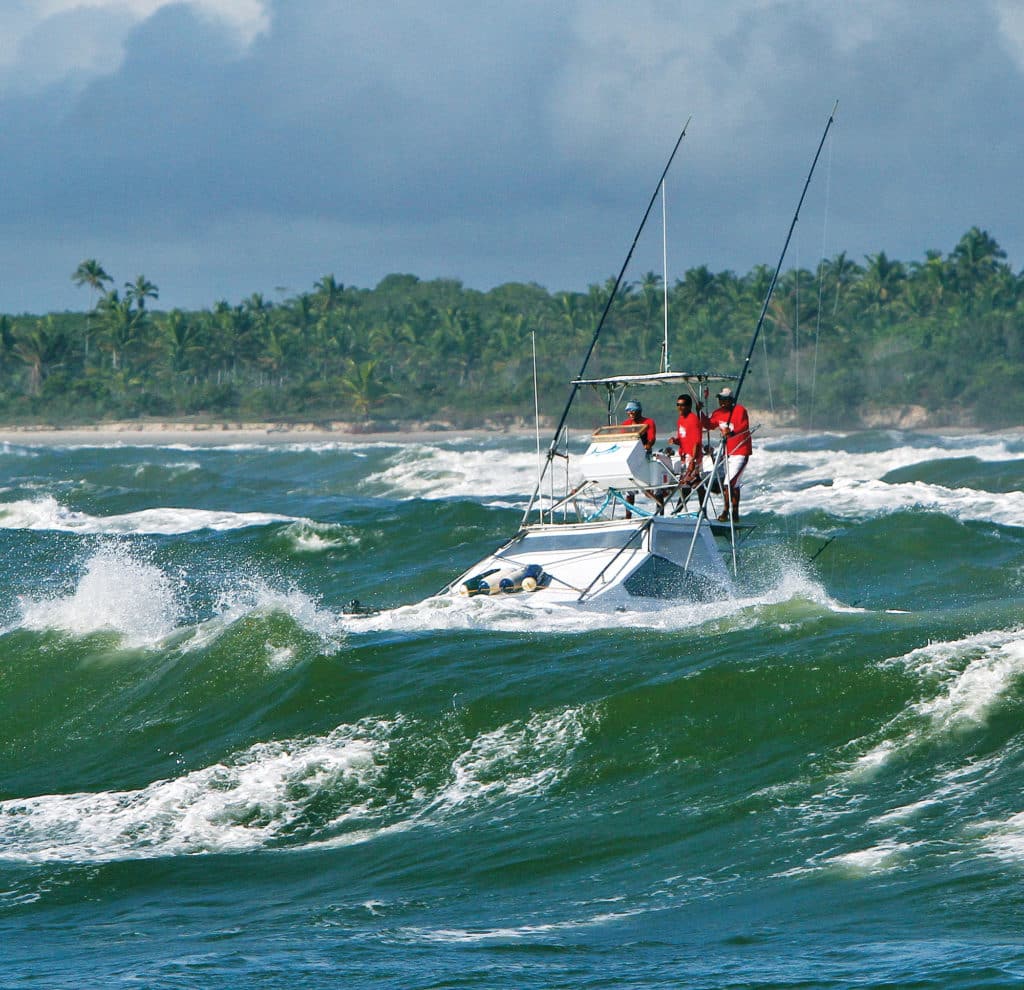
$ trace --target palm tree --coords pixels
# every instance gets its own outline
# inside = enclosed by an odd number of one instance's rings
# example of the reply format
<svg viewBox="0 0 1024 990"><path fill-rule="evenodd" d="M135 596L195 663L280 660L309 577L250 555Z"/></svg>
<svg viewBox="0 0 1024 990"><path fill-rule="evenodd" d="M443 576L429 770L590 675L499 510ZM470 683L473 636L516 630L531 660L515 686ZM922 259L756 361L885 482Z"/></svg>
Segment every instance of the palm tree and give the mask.
<svg viewBox="0 0 1024 990"><path fill-rule="evenodd" d="M125 299L129 304L134 303L140 314L144 311L147 298L157 299L159 295L159 289L143 275L138 275L133 282L125 282Z"/></svg>
<svg viewBox="0 0 1024 990"><path fill-rule="evenodd" d="M188 319L180 309L175 308L163 318L156 322L158 338L169 354L172 371L183 372L188 368L191 356L200 349L198 324Z"/></svg>
<svg viewBox="0 0 1024 990"><path fill-rule="evenodd" d="M640 295L635 297L641 318L641 326L637 327L635 345L640 367L646 367L649 340L663 338L664 296L662 276L652 271L648 271L642 277L640 284ZM667 356L662 352L659 368L663 367ZM664 351L663 340L660 350Z"/></svg>
<svg viewBox="0 0 1024 990"><path fill-rule="evenodd" d="M910 262L910 277L907 283L906 289L910 310L924 314L938 309L942 303L946 288L950 278L950 272L940 250L931 249L925 252L925 260L921 262Z"/></svg>
<svg viewBox="0 0 1024 990"><path fill-rule="evenodd" d="M15 342L15 339L10 318L6 314L0 317L0 372L2 372L6 364L7 354L12 353Z"/></svg>
<svg viewBox="0 0 1024 990"><path fill-rule="evenodd" d="M685 307L683 318L684 322L689 319L691 315L703 308L709 307L717 294L717 281L715 276L705 264L685 271L683 282L678 284L676 296ZM709 322L705 319L705 329Z"/></svg>
<svg viewBox="0 0 1024 990"><path fill-rule="evenodd" d="M900 287L906 276L905 267L902 262L890 259L883 251L866 257L868 265L858 286L867 304L868 311L878 314L898 300Z"/></svg>
<svg viewBox="0 0 1024 990"><path fill-rule="evenodd" d="M314 284L318 304L322 312L326 314L334 310L341 301L344 290L344 285L337 282L333 274L327 274Z"/></svg>
<svg viewBox="0 0 1024 990"><path fill-rule="evenodd" d="M82 261L72 275L72 280L79 286L87 285L94 293L93 304L92 308L95 309L99 296L103 291L105 282L113 283L113 278L107 273L96 259L87 259ZM90 331L90 314L87 313L86 318L84 345L84 359L88 362Z"/></svg>
<svg viewBox="0 0 1024 990"><path fill-rule="evenodd" d="M114 281L96 259L87 259L81 262L71 277L77 286L87 285L96 293L102 292L105 283Z"/></svg>
<svg viewBox="0 0 1024 990"><path fill-rule="evenodd" d="M838 254L830 260L823 260L818 267L819 280L823 301L827 292L832 292L831 320L836 321L842 296L844 304L849 293L848 288L854 286L863 275L863 268L847 256L845 251Z"/></svg>
<svg viewBox="0 0 1024 990"><path fill-rule="evenodd" d="M988 233L974 226L963 235L951 255L950 259L960 292L968 299L982 289L985 283L1001 269L1006 267L1003 262L1007 254Z"/></svg>
<svg viewBox="0 0 1024 990"><path fill-rule="evenodd" d="M132 311L131 301L127 296L122 300L116 290L109 290L97 305L101 323L101 332L106 340L111 352L113 370L118 371L119 359L124 363L126 350L136 338L141 315L141 311Z"/></svg>
<svg viewBox="0 0 1024 990"><path fill-rule="evenodd" d="M346 372L339 382L341 389L350 399L353 409L364 421L368 419L370 410L384 400L393 396L376 377L375 373L379 361L375 360L360 362L349 360Z"/></svg>
<svg viewBox="0 0 1024 990"><path fill-rule="evenodd" d="M66 357L70 345L70 341L65 331L57 327L52 316L48 316L45 320L38 320L29 328L21 330L17 335L12 351L29 366L29 395L38 396L41 390L41 385L51 370L61 365Z"/></svg>

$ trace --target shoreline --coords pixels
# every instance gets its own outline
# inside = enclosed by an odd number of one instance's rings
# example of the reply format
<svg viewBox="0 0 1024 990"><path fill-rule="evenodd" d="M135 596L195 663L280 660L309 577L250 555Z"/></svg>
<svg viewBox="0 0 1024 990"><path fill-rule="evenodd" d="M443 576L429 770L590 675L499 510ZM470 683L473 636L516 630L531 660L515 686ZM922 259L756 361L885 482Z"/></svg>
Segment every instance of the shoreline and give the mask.
<svg viewBox="0 0 1024 990"><path fill-rule="evenodd" d="M217 446L248 442L270 445L300 442L350 444L373 443L423 443L460 437L501 436L534 437L535 427L491 423L460 429L448 423L414 421L402 426L395 423L366 424L344 421L288 423L243 421L199 422L167 421L112 421L59 427L41 424L23 425L0 425L0 444L55 446L84 445L102 441L144 446L187 444L198 446ZM549 424L542 424L541 435L550 430Z"/></svg>
<svg viewBox="0 0 1024 990"><path fill-rule="evenodd" d="M85 445L102 440L140 446L178 444L209 446L254 443L269 445L302 442L348 444L402 442L422 443L464 437L503 436L534 438L537 429L519 423L513 426L492 423L461 429L446 423L412 422L405 428L395 429L396 424L363 424L340 421L313 423L245 422L195 423L176 421L119 421L61 427L42 425L0 426L0 444L56 446ZM757 431L766 440L786 435L813 434L842 434L889 428L900 432L954 436L968 436L984 433L1015 436L1024 435L1024 427L1013 427L992 431L960 426L926 427L873 426L841 430L810 430L764 422ZM550 432L551 424L541 423L542 440Z"/></svg>

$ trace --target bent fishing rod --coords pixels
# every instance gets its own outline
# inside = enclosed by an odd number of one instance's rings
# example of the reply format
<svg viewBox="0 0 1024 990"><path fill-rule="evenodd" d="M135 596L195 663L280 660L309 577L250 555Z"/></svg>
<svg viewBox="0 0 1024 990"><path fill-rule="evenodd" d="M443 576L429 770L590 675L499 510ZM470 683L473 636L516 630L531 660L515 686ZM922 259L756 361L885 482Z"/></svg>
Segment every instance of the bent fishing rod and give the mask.
<svg viewBox="0 0 1024 990"><path fill-rule="evenodd" d="M555 456L559 437L567 419L579 387L577 381L583 377L641 235L644 229L672 163L689 127L692 115L687 120L676 142L656 185L622 266L615 281L595 330L576 379L572 384L565 408L554 431L552 440L538 478L536 486L523 517L523 523L525 524L539 495L541 486L548 469Z"/></svg>

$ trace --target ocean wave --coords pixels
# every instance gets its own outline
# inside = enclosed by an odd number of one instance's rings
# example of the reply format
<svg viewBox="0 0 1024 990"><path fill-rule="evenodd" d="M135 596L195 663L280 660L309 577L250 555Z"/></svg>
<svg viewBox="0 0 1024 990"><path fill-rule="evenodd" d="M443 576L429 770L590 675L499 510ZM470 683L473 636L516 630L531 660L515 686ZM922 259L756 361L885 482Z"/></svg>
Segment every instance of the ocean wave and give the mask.
<svg viewBox="0 0 1024 990"><path fill-rule="evenodd" d="M44 530L92 535L178 535L205 530L222 531L265 526L283 522L300 522L295 517L257 512L240 512L164 507L146 509L126 514L101 517L67 508L51 496L34 500L23 500L0 504L0 529Z"/></svg>
<svg viewBox="0 0 1024 990"><path fill-rule="evenodd" d="M793 798L794 829L841 847L817 851L793 873L836 869L859 874L893 871L941 854L946 860L968 861L976 856L980 846L1003 855L1024 857L1024 814L1011 816L1003 823L976 824L977 809L1013 797L1003 793L1000 782L1016 772L1020 751L1020 740L1007 736L978 750L972 741L984 739L997 713L1017 701L1024 672L1024 633L1020 630L992 630L955 640L936 642L876 663L879 671L909 674L912 694L899 710L866 736L852 739L819 764L811 780L788 782L773 799Z"/></svg>
<svg viewBox="0 0 1024 990"><path fill-rule="evenodd" d="M294 522L283 528L278 535L294 552L312 554L341 549L355 549L359 547L363 538L359 531L353 527L329 523L320 523L307 520Z"/></svg>
<svg viewBox="0 0 1024 990"><path fill-rule="evenodd" d="M303 629L317 638L325 649L338 648L344 640L347 630L343 617L323 606L312 596L296 588L280 588L265 578L256 575L233 581L220 591L213 606L213 616L198 623L187 630L180 631L176 641L178 649L190 652L207 648L240 622L256 616L285 615ZM280 660L286 655L279 652L282 647L270 651Z"/></svg>
<svg viewBox="0 0 1024 990"><path fill-rule="evenodd" d="M139 463L133 470L134 477L141 480L174 482L178 481L202 470L202 465L197 461L182 461L161 464L146 462Z"/></svg>
<svg viewBox="0 0 1024 990"><path fill-rule="evenodd" d="M956 474L950 486L920 482L891 483L882 479L900 469L971 456L983 462L1019 462L1024 460L1024 450L1000 437L949 438L944 446L914 446L897 436L891 449L862 451L787 449L784 439L758 445L745 475L750 510L786 515L822 511L838 517L860 519L911 509L942 512L964 521L991 521L1012 526L1024 526L1024 495L1018 492L994 494L970 487L968 479ZM387 465L365 477L358 487L367 493L406 499L472 498L484 500L494 507L520 509L537 484L537 459L534 451L490 449L459 449L446 446L419 445L396 448L386 455ZM556 488L574 487L581 479L572 474Z"/></svg>
<svg viewBox="0 0 1024 990"><path fill-rule="evenodd" d="M6 456L24 458L34 458L39 456L39 452L26 445L15 444L5 441L0 444L0 456Z"/></svg>
<svg viewBox="0 0 1024 990"><path fill-rule="evenodd" d="M117 543L100 547L84 561L71 591L49 590L41 595L21 594L16 603L17 616L0 632L8 633L16 629L39 631L55 630L78 638L100 633L116 633L121 648L148 648L171 647L186 652L205 649L241 621L256 616L285 615L299 627L317 638L325 649L338 648L348 632L341 616L298 588L279 585L258 574L222 576L214 579L222 583L209 608L212 614L202 620L190 615L186 604L191 590L187 570L165 571L136 547ZM267 645L272 663L279 665L288 661L290 648L287 644Z"/></svg>
<svg viewBox="0 0 1024 990"><path fill-rule="evenodd" d="M752 509L784 516L817 511L839 518L859 520L912 510L942 513L964 522L987 522L1016 527L1024 527L1024 492L990 493L968 488L951 488L920 482L893 484L878 480L838 481L830 485L818 485L797 491L781 488L757 492L749 501Z"/></svg>
<svg viewBox="0 0 1024 990"><path fill-rule="evenodd" d="M326 736L259 743L225 761L132 791L46 795L0 802L0 859L21 863L98 862L216 853L237 853L275 847L301 848L362 842L394 829L440 824L454 814L491 806L501 800L544 794L564 775L571 754L598 719L593 710L570 708L544 713L468 737L448 725L427 724L401 715L388 719L370 718L338 727ZM431 764L443 760L440 772Z"/></svg>
<svg viewBox="0 0 1024 990"><path fill-rule="evenodd" d="M22 596L19 602L21 616L11 627L38 631L54 629L76 636L84 636L99 632L115 632L121 636L126 646L152 646L164 640L175 631L182 613L182 580L166 573L157 566L122 547L105 547L96 552L86 563L73 591L68 594L52 593L36 598Z"/></svg>
<svg viewBox="0 0 1024 990"><path fill-rule="evenodd" d="M957 733L983 728L992 712L1015 689L1024 673L1024 634L1019 630L994 630L952 641L931 643L901 656L881 661L882 667L899 667L919 679L922 694L876 732L876 741L868 745L855 760L851 769L853 773L874 772L901 754Z"/></svg>
<svg viewBox="0 0 1024 990"><path fill-rule="evenodd" d="M498 449L450 449L446 447L425 445L412 445L403 448L388 459L393 462L361 481L360 489L372 494L403 498L476 498L521 496L534 490L537 474L537 455Z"/></svg>

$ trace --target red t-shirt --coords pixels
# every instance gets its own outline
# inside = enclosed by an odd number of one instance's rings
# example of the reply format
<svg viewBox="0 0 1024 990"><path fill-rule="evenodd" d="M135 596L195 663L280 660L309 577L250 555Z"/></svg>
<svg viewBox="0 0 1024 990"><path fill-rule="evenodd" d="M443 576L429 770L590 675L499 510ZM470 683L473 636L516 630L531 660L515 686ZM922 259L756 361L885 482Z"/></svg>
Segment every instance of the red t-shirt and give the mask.
<svg viewBox="0 0 1024 990"><path fill-rule="evenodd" d="M679 416L677 426L678 442L683 455L695 457L699 448L701 440L701 426L699 418L692 410L689 414Z"/></svg>
<svg viewBox="0 0 1024 990"><path fill-rule="evenodd" d="M653 446L656 436L656 427L655 422L652 418L642 417L636 419L628 418L623 421L622 425L637 425L644 424L646 428L642 438L645 446L649 448Z"/></svg>
<svg viewBox="0 0 1024 990"><path fill-rule="evenodd" d="M748 456L752 454L752 447L748 415L746 409L739 404L735 404L732 409L722 408L717 409L710 415L702 418L703 424L712 429L718 429L721 424L730 423L730 432L726 441L726 450L729 455L744 455Z"/></svg>

